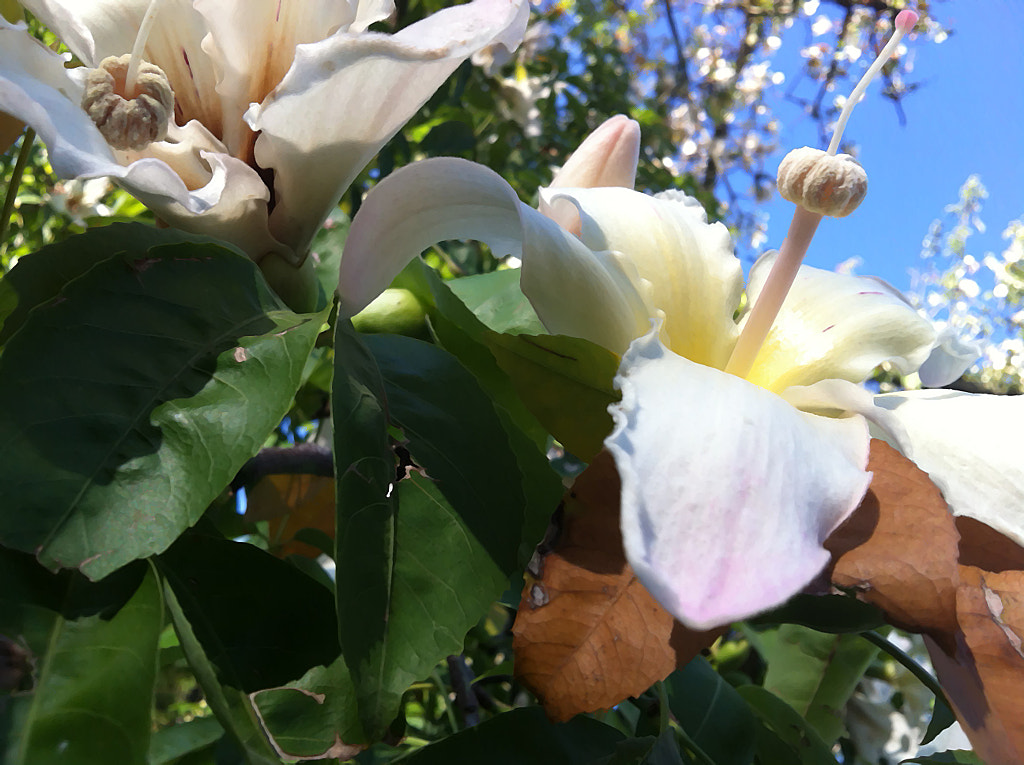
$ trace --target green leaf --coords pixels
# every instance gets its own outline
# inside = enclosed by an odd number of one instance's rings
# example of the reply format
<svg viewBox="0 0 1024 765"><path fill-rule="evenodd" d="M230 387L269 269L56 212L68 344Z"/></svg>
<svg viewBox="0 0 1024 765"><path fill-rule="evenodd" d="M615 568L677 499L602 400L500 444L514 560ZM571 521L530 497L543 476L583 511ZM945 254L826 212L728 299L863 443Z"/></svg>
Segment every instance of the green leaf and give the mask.
<svg viewBox="0 0 1024 765"><path fill-rule="evenodd" d="M718 765L749 765L753 760L755 751L756 719L745 701L710 665L703 657L697 656L684 667L671 674L665 681L671 710L680 726L694 743Z"/></svg>
<svg viewBox="0 0 1024 765"><path fill-rule="evenodd" d="M336 208L318 230L310 246L310 256L314 261L316 278L328 301L332 303L332 297L337 290L341 258L350 225L350 218L341 210Z"/></svg>
<svg viewBox="0 0 1024 765"><path fill-rule="evenodd" d="M0 359L0 482L6 489L0 515L0 544L35 553L46 567L77 567L96 580L130 561L160 552L199 517L287 412L307 357L327 313L298 315L283 307L249 259L217 245L176 243L149 248L134 247L98 263L63 286L54 298L37 305L7 344ZM88 233L55 246L73 248L91 237Z"/></svg>
<svg viewBox="0 0 1024 765"><path fill-rule="evenodd" d="M946 763L958 763L964 765L987 765L978 756L971 751L959 750L950 750L950 751L939 753L925 757L917 758L903 761L904 765L911 763L919 763L923 765L938 765Z"/></svg>
<svg viewBox="0 0 1024 765"><path fill-rule="evenodd" d="M158 565L171 587L209 662L216 667L220 683L248 692L283 684L303 674L313 666L332 662L339 654L333 592L289 564L252 545L189 532L158 558Z"/></svg>
<svg viewBox="0 0 1024 765"><path fill-rule="evenodd" d="M299 680L281 687L259 691L251 695L264 729L281 756L286 759L324 757L330 756L347 759L363 748L365 739L360 726L354 686L348 669L343 659L339 658L328 667L315 667Z"/></svg>
<svg viewBox="0 0 1024 765"><path fill-rule="evenodd" d="M407 338L374 336L364 342L342 327L337 334L334 403L338 505L337 580L355 584L338 590L338 616L343 652L355 682L364 729L371 738L379 737L397 714L401 695L410 684L423 678L443 656L461 651L465 634L504 590L521 563L520 546L526 496L519 454L512 448L505 421L473 378L454 358L440 348ZM389 426L399 429L415 464L425 469L425 477L414 467L396 478L394 457L387 436ZM549 493L553 510L561 490ZM380 367L366 351L372 347Z"/></svg>
<svg viewBox="0 0 1024 765"><path fill-rule="evenodd" d="M490 765L587 765L614 753L615 747L624 737L619 731L589 717L578 716L567 723L553 724L548 721L539 707L527 707L512 710L422 749L404 761L412 765L451 765L455 763L486 763Z"/></svg>
<svg viewBox="0 0 1024 765"><path fill-rule="evenodd" d="M785 702L763 687L748 685L735 689L748 704L761 723L757 734L758 760L765 765L837 765L829 747L803 717Z"/></svg>
<svg viewBox="0 0 1024 765"><path fill-rule="evenodd" d="M507 373L519 395L536 418L572 453L584 461L590 461L603 447L603 441L612 431L612 421L607 406L621 398L613 383L620 359L614 353L586 340L558 335L507 335L489 333L484 340L500 367Z"/></svg>
<svg viewBox="0 0 1024 765"><path fill-rule="evenodd" d="M611 432L612 422L606 407L621 397L612 384L620 360L614 353L579 338L547 335L518 285L518 271L511 270L443 282L422 261L414 261L393 284L412 290L423 301L436 307L430 317L440 342L470 368L495 399L515 415L516 409L507 403L513 396L523 403L536 420L571 452L587 462L602 449L604 438ZM454 324L465 337L461 337L444 323ZM533 433L518 416L517 421L529 433Z"/></svg>
<svg viewBox="0 0 1024 765"><path fill-rule="evenodd" d="M796 625L784 625L778 629L761 632L759 648L768 667L763 686L787 703L803 716L827 744L833 744L844 732L843 711L864 673L877 653L878 648L856 634L825 634Z"/></svg>
<svg viewBox="0 0 1024 765"><path fill-rule="evenodd" d="M695 761L687 754L681 752L674 732L670 728L657 736L648 736L623 740L617 744L614 755L595 761L594 765L690 765Z"/></svg>
<svg viewBox="0 0 1024 765"><path fill-rule="evenodd" d="M857 633L877 628L886 624L884 614L877 607L847 595L829 595L821 596L798 594L781 606L749 620L750 624L761 625L796 624L824 633Z"/></svg>
<svg viewBox="0 0 1024 765"><path fill-rule="evenodd" d="M221 684L218 679L216 669L207 657L175 595L173 588L165 580L163 588L168 612L171 617L177 637L192 671L203 692L205 700L226 733L226 739L235 751L240 762L250 765L280 765L280 761L261 728L249 697L243 692Z"/></svg>
<svg viewBox="0 0 1024 765"><path fill-rule="evenodd" d="M937 695L935 698L931 717L924 736L921 742L922 745L927 744L934 740L937 736L956 722L956 716L945 699Z"/></svg>
<svg viewBox="0 0 1024 765"><path fill-rule="evenodd" d="M182 723L178 723L162 729L153 734L148 757L148 765L171 765L183 757L211 746L224 734L224 729L215 717L201 717Z"/></svg>
<svg viewBox="0 0 1024 765"><path fill-rule="evenodd" d="M138 223L108 225L92 229L85 234L73 237L59 244L49 246L20 259L15 267L0 280L0 345L4 344L24 323L30 311L41 304L57 299L66 284L83 275L97 264L119 253L144 252L154 246L179 243L215 244L234 250L214 239L189 234L173 229L159 229Z"/></svg>
<svg viewBox="0 0 1024 765"><path fill-rule="evenodd" d="M59 762L71 765L104 765L115 762L127 765L146 765L149 746L158 639L162 628L163 608L155 575L150 570L130 600L109 621L98 615L69 620L51 612L45 650L34 655L35 683L30 694L9 697L4 721L0 725L5 732L3 761L15 765ZM38 630L42 616L37 606L32 615Z"/></svg>
<svg viewBox="0 0 1024 765"><path fill-rule="evenodd" d="M446 283L452 292L469 308L480 322L492 331L504 334L545 334L546 330L520 287L520 271L516 269L508 269L452 280Z"/></svg>

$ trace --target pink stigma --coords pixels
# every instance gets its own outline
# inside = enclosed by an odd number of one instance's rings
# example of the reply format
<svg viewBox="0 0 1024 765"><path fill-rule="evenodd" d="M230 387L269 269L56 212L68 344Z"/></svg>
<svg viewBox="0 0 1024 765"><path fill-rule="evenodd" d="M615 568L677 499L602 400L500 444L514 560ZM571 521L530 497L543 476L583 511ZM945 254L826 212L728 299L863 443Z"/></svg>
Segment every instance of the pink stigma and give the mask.
<svg viewBox="0 0 1024 765"><path fill-rule="evenodd" d="M903 10L896 16L895 23L895 27L900 31L904 33L910 32L916 24L919 18L919 14L911 10Z"/></svg>

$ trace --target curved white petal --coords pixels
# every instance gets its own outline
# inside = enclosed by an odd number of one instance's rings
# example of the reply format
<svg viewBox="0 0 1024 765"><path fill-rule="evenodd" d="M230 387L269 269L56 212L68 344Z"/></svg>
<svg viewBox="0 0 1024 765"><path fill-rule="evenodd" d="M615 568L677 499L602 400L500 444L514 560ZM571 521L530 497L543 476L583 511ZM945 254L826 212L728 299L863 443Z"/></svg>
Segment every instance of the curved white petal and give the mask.
<svg viewBox="0 0 1024 765"><path fill-rule="evenodd" d="M777 393L793 385L807 385L830 378L862 383L881 362L890 361L905 374L914 371L928 358L937 339L932 324L922 317L892 288L878 280L802 266L747 379ZM757 300L777 253L770 253L757 260L751 271L748 290L751 306Z"/></svg>
<svg viewBox="0 0 1024 765"><path fill-rule="evenodd" d="M355 6L355 19L349 27L349 31L353 33L364 32L373 23L387 19L395 12L395 5L394 0L349 0L350 4Z"/></svg>
<svg viewBox="0 0 1024 765"><path fill-rule="evenodd" d="M271 215L271 229L278 238L303 253L320 224L361 169L465 59L481 47L497 41L513 48L522 37L529 13L526 0L477 0L443 10L391 36L368 33L358 35L338 34L318 43L298 46L292 68L261 105L254 105L245 116L252 130L261 132L254 147L257 164L275 171L276 204Z"/></svg>
<svg viewBox="0 0 1024 765"><path fill-rule="evenodd" d="M267 206L270 192L257 173L245 163L226 154L201 151L200 158L211 169L209 181L201 188L192 193L193 197L205 200L209 206L205 211L196 213L176 204L167 204L158 198L150 198L144 189L123 183L133 195L149 207L165 222L179 229L216 238L235 245L257 262L272 251L287 256L292 254L286 246L276 240L269 232Z"/></svg>
<svg viewBox="0 0 1024 765"><path fill-rule="evenodd" d="M722 223L708 224L704 210L697 201L682 194L667 194L654 197L623 188L593 189L542 190L549 204L560 198L571 200L580 210L582 240L591 250L621 253L622 258L630 263L640 281L636 286L651 307L650 316L663 312L662 337L674 352L699 363L719 368L724 367L735 342L737 330L733 317L742 293L742 268L732 249L731 237Z"/></svg>
<svg viewBox="0 0 1024 765"><path fill-rule="evenodd" d="M940 390L921 390L875 396L875 403L901 426L886 436L888 440L929 475L942 492L953 513L974 518L992 527L1024 547L1024 459L1021 444L1024 431L1024 396L1000 396Z"/></svg>
<svg viewBox="0 0 1024 765"><path fill-rule="evenodd" d="M640 128L638 123L623 115L617 115L607 120L587 137L570 156L562 167L555 175L548 189L563 188L634 187L640 148ZM579 215L575 206L567 202L557 203L553 206L544 201L547 194L541 194L539 210L567 230L578 235L580 231Z"/></svg>
<svg viewBox="0 0 1024 765"><path fill-rule="evenodd" d="M605 443L614 456L622 482L622 531L627 558L643 584L666 609L691 628L706 629L754 614L782 603L807 585L830 559L821 544L859 503L869 483L867 426L860 417L833 419L800 412L774 394L734 376L692 362L665 349L654 331L633 343L622 362L617 380L623 400L610 408L616 427Z"/></svg>
<svg viewBox="0 0 1024 765"><path fill-rule="evenodd" d="M28 36L24 30L0 22L0 111L13 115L33 127L47 147L51 164L56 174L64 178L92 178L106 176L116 179L133 193L144 194L160 216L162 205L177 204L192 213L204 212L212 204L210 195L191 193L175 172L164 162L152 158L142 159L126 167L121 165L100 133L80 106L81 87L63 67L63 59Z"/></svg>
<svg viewBox="0 0 1024 765"><path fill-rule="evenodd" d="M149 4L149 0L21 0L21 4L41 21L81 60L88 66L94 67L105 57L130 52L140 25Z"/></svg>
<svg viewBox="0 0 1024 765"><path fill-rule="evenodd" d="M297 44L317 42L348 26L355 19L354 10L348 3L335 0L293 0L284 4L277 0L195 0L194 7L206 20L210 32L203 42L203 49L210 59L217 74L216 90L220 97L224 119L224 141L232 155L243 158L249 153L254 136L242 119L250 104L260 102L283 79L293 62Z"/></svg>
<svg viewBox="0 0 1024 765"><path fill-rule="evenodd" d="M496 173L480 165L460 159L444 158L418 162L396 171L370 191L354 219L347 238L340 271L339 288L342 314L350 316L361 310L388 285L407 262L435 243L449 239L474 239L487 243L496 254L514 254L523 258L522 286L548 330L555 333L572 334L613 349L624 349L647 320L645 308L614 260L605 254L591 252L582 243L536 211L521 203L509 185Z"/></svg>
<svg viewBox="0 0 1024 765"><path fill-rule="evenodd" d="M954 330L946 326L939 333L935 346L927 359L917 371L923 385L927 387L940 387L956 380L982 355L982 348L976 343L962 340Z"/></svg>

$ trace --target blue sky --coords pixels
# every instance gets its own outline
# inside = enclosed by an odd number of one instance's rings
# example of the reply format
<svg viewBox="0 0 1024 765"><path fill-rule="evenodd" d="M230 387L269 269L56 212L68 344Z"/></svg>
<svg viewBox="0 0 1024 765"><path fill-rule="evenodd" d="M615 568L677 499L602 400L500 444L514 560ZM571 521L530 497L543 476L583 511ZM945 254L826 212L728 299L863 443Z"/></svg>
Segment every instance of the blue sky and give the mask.
<svg viewBox="0 0 1024 765"><path fill-rule="evenodd" d="M859 256L864 262L857 272L880 276L902 290L909 287L908 268L921 268L920 246L931 222L957 199L959 188L970 174L978 174L990 193L981 213L989 231L969 241L969 251L978 256L1005 248L1001 235L1007 221L1024 215L1024 51L1020 40L1024 27L1024 3L1019 0L950 0L932 3L934 14L955 32L940 45L910 38L907 46L915 50L914 71L909 79L922 85L904 100L906 127L900 127L892 102L880 96L881 84L878 80L852 115L844 137L859 144L859 159L869 174L869 196L848 218L823 220L807 259L808 264L830 269L850 257ZM781 103L774 107L784 126L780 143L786 150L804 145L819 146L815 125L794 104ZM768 247L778 247L786 233L793 205L778 197L763 208L770 215ZM786 45L774 65L787 73L794 70L783 65Z"/></svg>

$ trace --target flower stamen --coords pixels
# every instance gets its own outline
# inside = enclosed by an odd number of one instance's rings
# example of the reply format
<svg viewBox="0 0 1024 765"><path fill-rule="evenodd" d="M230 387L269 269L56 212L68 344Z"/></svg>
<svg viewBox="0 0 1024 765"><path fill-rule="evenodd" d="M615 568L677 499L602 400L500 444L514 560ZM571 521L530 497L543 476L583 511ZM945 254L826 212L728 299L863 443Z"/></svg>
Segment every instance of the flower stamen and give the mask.
<svg viewBox="0 0 1024 765"><path fill-rule="evenodd" d="M141 150L153 142L163 140L166 136L174 108L174 95L166 74L157 66L144 60L142 54L154 23L160 0L152 0L147 9L130 54L108 57L101 61L99 67L88 72L82 105L109 144L118 150Z"/></svg>
<svg viewBox="0 0 1024 765"><path fill-rule="evenodd" d="M893 35L851 93L843 107L827 152L806 147L789 152L779 167L778 187L783 197L797 204L789 230L760 294L752 307L725 369L728 373L743 377L748 375L790 289L816 230L823 216L842 217L853 211L866 196L867 178L863 168L849 155L835 155L850 114L867 87L891 55L904 35L916 24L919 14L905 9L897 15Z"/></svg>

